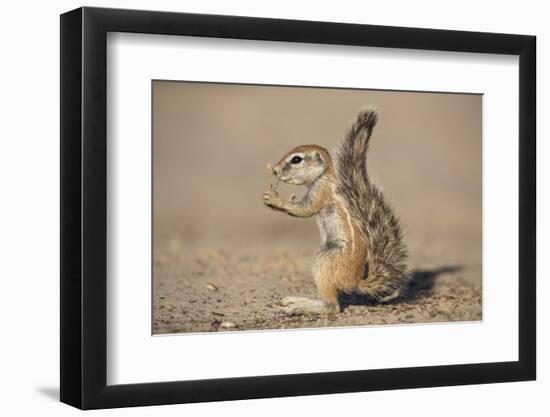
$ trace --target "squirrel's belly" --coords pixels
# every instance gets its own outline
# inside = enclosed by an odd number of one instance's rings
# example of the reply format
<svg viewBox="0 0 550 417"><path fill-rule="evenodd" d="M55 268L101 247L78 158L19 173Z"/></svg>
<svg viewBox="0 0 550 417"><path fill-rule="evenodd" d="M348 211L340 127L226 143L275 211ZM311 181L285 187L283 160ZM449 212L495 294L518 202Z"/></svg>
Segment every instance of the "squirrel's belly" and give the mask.
<svg viewBox="0 0 550 417"><path fill-rule="evenodd" d="M326 206L317 213L316 218L320 232L321 242L321 251L339 248L344 248L349 240L345 220L339 212L334 204Z"/></svg>

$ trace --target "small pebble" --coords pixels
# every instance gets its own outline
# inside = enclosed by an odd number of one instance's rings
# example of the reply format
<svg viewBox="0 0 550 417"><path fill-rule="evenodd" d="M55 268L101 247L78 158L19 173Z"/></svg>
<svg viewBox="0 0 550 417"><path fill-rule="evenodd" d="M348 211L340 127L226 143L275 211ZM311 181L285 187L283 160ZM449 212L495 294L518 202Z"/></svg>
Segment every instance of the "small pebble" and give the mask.
<svg viewBox="0 0 550 417"><path fill-rule="evenodd" d="M206 286L207 289L211 291L215 291L218 290L218 287L215 285L211 283L208 283Z"/></svg>
<svg viewBox="0 0 550 417"><path fill-rule="evenodd" d="M235 327L237 327L235 323L227 321L220 323L220 327L227 329L237 328Z"/></svg>

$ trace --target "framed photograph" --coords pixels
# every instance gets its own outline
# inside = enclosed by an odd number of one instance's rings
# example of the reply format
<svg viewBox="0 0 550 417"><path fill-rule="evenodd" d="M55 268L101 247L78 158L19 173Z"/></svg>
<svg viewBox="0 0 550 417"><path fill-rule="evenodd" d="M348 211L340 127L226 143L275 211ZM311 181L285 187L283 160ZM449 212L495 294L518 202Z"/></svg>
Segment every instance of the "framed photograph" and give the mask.
<svg viewBox="0 0 550 417"><path fill-rule="evenodd" d="M85 409L534 380L536 375L535 37L531 36L227 16L93 8L81 8L61 15L61 401Z"/></svg>

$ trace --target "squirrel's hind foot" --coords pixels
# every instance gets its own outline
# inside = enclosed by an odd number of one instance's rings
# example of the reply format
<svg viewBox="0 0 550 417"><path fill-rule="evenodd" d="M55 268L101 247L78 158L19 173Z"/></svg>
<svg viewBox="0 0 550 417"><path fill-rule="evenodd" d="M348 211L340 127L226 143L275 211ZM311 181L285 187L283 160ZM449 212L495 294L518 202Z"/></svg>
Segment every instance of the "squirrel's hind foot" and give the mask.
<svg viewBox="0 0 550 417"><path fill-rule="evenodd" d="M339 312L339 306L329 304L322 300L318 299L312 299L304 297L296 297L290 296L282 299L280 302L283 312L291 316L309 314L323 314Z"/></svg>

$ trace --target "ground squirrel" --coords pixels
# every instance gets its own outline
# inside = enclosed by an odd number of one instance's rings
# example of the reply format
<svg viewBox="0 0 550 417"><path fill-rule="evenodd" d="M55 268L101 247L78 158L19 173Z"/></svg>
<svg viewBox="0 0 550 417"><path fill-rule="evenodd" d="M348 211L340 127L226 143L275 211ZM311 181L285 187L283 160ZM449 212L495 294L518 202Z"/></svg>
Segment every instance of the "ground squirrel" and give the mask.
<svg viewBox="0 0 550 417"><path fill-rule="evenodd" d="M289 184L307 186L307 192L304 198L298 202L281 198L275 188L263 194L263 203L272 209L283 212L295 217L307 218L315 215L320 230L321 246L315 257L313 265L313 275L321 299L312 299L301 297L287 297L280 301L287 313L304 313L341 312L340 297L345 294L357 294L377 302L385 302L399 297L407 285L410 278L406 268L407 253L398 219L380 190L368 179L366 168L366 156L373 129L378 119L377 110L367 109L360 112L346 134L337 153L335 168L330 154L325 148L315 145L298 146L286 154L274 167L267 165L277 179Z"/></svg>

